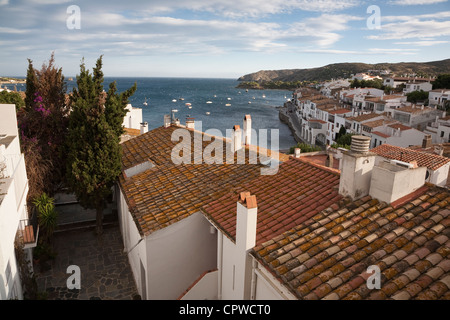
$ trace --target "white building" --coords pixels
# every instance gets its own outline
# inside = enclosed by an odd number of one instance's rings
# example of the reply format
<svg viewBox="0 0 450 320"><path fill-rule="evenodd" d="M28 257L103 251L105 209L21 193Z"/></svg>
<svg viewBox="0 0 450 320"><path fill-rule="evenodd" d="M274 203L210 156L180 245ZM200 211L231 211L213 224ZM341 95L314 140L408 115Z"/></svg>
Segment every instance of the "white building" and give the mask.
<svg viewBox="0 0 450 320"><path fill-rule="evenodd" d="M443 116L445 117L441 118L436 117L436 120L429 124L424 131L425 133L430 134L430 135L432 139L432 143L438 144L450 142L450 116Z"/></svg>
<svg viewBox="0 0 450 320"><path fill-rule="evenodd" d="M15 244L16 238L23 242L26 256L30 262L32 259L32 248L36 246L38 234L38 229L36 223L33 225L28 217L26 202L28 190L28 184L24 156L21 152L20 148L15 105L9 104L0 104L0 300L13 299L23 299L23 294L20 276L18 268L19 268L15 253Z"/></svg>
<svg viewBox="0 0 450 320"><path fill-rule="evenodd" d="M431 82L435 79L431 78L411 77L388 77L384 79L383 84L385 86L389 86L393 88L395 88L400 85L402 84L413 83L422 83Z"/></svg>
<svg viewBox="0 0 450 320"><path fill-rule="evenodd" d="M412 92L417 91L423 91L428 92L432 90L432 84L429 82L409 82L411 83L406 83L403 92L405 95Z"/></svg>
<svg viewBox="0 0 450 320"><path fill-rule="evenodd" d="M365 98L363 110L381 114L385 112L389 115L392 116L395 109L399 108L406 105L411 105L407 101L407 97L400 95L383 95L379 97L373 97Z"/></svg>
<svg viewBox="0 0 450 320"><path fill-rule="evenodd" d="M195 283L202 287L205 283L205 279L217 279L217 233L200 212L200 208L239 184L260 175L263 165L259 163L246 165L234 164L226 164L227 148L235 147L249 156L249 146L242 146L223 138L219 138L210 143L211 136L193 129L171 124L166 116L164 125L122 143L123 153L123 171L116 190L119 221L124 245L139 292L143 299L179 299ZM206 159L196 158L199 154L206 158L208 147L213 142L221 144L217 147L223 151L222 164L208 165ZM183 155L188 156L191 164L175 164L171 157L173 150L183 146ZM185 128L180 131L189 135L189 139L180 138L180 144L172 140L175 130ZM217 290L209 289L208 299L217 299ZM245 116L243 128L252 130L249 125L250 117ZM218 281L212 281L216 286ZM191 291L191 297L196 295Z"/></svg>
<svg viewBox="0 0 450 320"><path fill-rule="evenodd" d="M432 124L436 118L440 118L445 113L441 110L433 107L426 107L422 105L412 105L408 106L403 106L394 110L393 111L393 119L400 121L401 123L419 130L424 130L427 126Z"/></svg>
<svg viewBox="0 0 450 320"><path fill-rule="evenodd" d="M138 108L134 107L130 104L127 104L126 108L128 111L124 118L123 125L125 128L132 129L136 129L141 130L142 128L141 129L143 123L142 108Z"/></svg>
<svg viewBox="0 0 450 320"><path fill-rule="evenodd" d="M449 100L450 100L450 89L437 89L429 91L429 96L428 98L430 107L444 107L445 102Z"/></svg>
<svg viewBox="0 0 450 320"><path fill-rule="evenodd" d="M376 163L382 162L379 158L407 162L415 161L419 167L427 167L427 173L425 179L428 182L440 186L445 186L447 182L450 165L450 159L446 157L435 154L428 153L390 145L389 144L378 146L370 150L380 156L376 159Z"/></svg>
<svg viewBox="0 0 450 320"><path fill-rule="evenodd" d="M351 150L344 153L341 174L335 180L330 169L317 165L307 164L300 159L293 159L280 165L281 174L273 177L260 177L223 196L202 209L203 213L217 230L219 236L218 245L218 299L285 300L391 299L438 299L448 292L448 260L425 248L431 243L423 240L428 234L433 240L434 248L446 249L445 222L442 217L448 214L445 200L450 195L447 189L425 185L427 169L415 162L377 161L377 154L368 150L368 137L360 137ZM434 295L428 294L429 287L410 284L406 288L390 285L388 279L380 284L382 290L371 289L366 282L371 273L366 269L380 258L387 268L381 268L382 278L401 281L400 277L413 274L415 278L431 274L442 292ZM426 268L416 269L414 263L419 260L429 261L433 256L439 263L433 274ZM284 170L291 173L302 172L302 181L298 181L298 186L292 185L288 175L284 175ZM204 298L199 294L205 283L200 280L186 293L195 292L197 298ZM409 243L405 235L413 237L415 244L405 253L404 246ZM430 219L413 219L423 212ZM392 245L401 243L400 247Z"/></svg>
<svg viewBox="0 0 450 320"><path fill-rule="evenodd" d="M404 147L404 148L412 146L421 144L423 140L427 135L427 134L414 128L404 125L398 122L376 128L370 132L371 142L370 147L374 147L385 144L388 144L393 146Z"/></svg>

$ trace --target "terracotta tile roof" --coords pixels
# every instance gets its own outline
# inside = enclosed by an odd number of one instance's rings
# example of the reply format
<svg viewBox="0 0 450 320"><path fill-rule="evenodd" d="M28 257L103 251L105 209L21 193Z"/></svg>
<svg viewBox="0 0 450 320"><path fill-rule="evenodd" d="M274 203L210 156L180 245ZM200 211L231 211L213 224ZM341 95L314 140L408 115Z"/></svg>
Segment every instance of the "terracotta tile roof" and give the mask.
<svg viewBox="0 0 450 320"><path fill-rule="evenodd" d="M383 133L378 131L375 131L371 133L374 134L384 138L387 138L391 136L387 134L385 134Z"/></svg>
<svg viewBox="0 0 450 320"><path fill-rule="evenodd" d="M319 119L312 118L307 120L310 122L315 122L323 124L326 124L327 122L323 120Z"/></svg>
<svg viewBox="0 0 450 320"><path fill-rule="evenodd" d="M368 121L363 123L363 126L366 126L372 128L380 127L380 126L392 124L397 122L397 121L390 119L377 119L379 120Z"/></svg>
<svg viewBox="0 0 450 320"><path fill-rule="evenodd" d="M201 164L183 164L175 165L171 159L172 148L180 142L171 142L171 135L178 127L173 126L168 128L160 127L123 143L123 155L122 159L123 171L134 166L150 161L154 166L127 178L124 172L119 178L119 183L130 211L141 235L147 235L185 218L198 211L204 205L217 199L232 188L257 177L261 174L260 170L263 166L258 158L257 164L249 164L248 149L246 151L246 164L238 164L236 153L232 164L225 164L227 144L224 144L223 150L224 164L206 164L204 158ZM187 130L191 135L191 150L194 151L194 130ZM212 142L203 140L202 150ZM254 146L249 147L253 150L260 150ZM194 163L192 153L191 155L192 163Z"/></svg>
<svg viewBox="0 0 450 320"><path fill-rule="evenodd" d="M414 114L418 114L431 112L435 110L434 108L427 107L423 107L423 109L422 110L422 106L419 106L414 105L410 106L405 106L395 109L395 112L399 111L402 112L410 113Z"/></svg>
<svg viewBox="0 0 450 320"><path fill-rule="evenodd" d="M399 130L404 131L412 129L413 128L399 123L394 123L396 124L387 125L390 127L394 129L401 129Z"/></svg>
<svg viewBox="0 0 450 320"><path fill-rule="evenodd" d="M450 158L433 154L390 145L384 144L369 150L385 158L402 161L406 162L417 161L418 166L425 167L432 170L436 170L442 166L450 162Z"/></svg>
<svg viewBox="0 0 450 320"><path fill-rule="evenodd" d="M367 114L363 114L358 116L352 117L347 118L350 120L351 120L359 122L365 121L376 118L382 116L382 115L374 113L369 113Z"/></svg>
<svg viewBox="0 0 450 320"><path fill-rule="evenodd" d="M332 169L331 168L327 166L327 161L328 155L326 154L320 154L308 155L308 153L304 153L302 154L301 155L301 159L304 161L316 164L322 166L327 167L328 169ZM340 159L335 158L333 157L333 169L340 173L339 167Z"/></svg>
<svg viewBox="0 0 450 320"><path fill-rule="evenodd" d="M322 210L338 201L342 197L338 194L339 174L336 170L327 168L292 157L289 161L280 164L277 174L261 176L248 183L242 184L217 200L204 206L202 210L206 217L234 242L236 234L236 202L240 192L247 191L256 196L258 204L256 244L260 244L282 233L307 220Z"/></svg>
<svg viewBox="0 0 450 320"><path fill-rule="evenodd" d="M352 110L344 108L340 108L342 109L330 110L329 113L332 114L343 114L352 112Z"/></svg>
<svg viewBox="0 0 450 320"><path fill-rule="evenodd" d="M251 252L265 267L299 299L349 299L366 300L395 299L450 299L450 192L443 188L427 186L412 199L397 207L390 206L368 196L353 202L346 198L341 200L288 231L268 241L256 246ZM370 274L366 269L372 265L379 266L381 273L381 289L368 289L366 282Z"/></svg>

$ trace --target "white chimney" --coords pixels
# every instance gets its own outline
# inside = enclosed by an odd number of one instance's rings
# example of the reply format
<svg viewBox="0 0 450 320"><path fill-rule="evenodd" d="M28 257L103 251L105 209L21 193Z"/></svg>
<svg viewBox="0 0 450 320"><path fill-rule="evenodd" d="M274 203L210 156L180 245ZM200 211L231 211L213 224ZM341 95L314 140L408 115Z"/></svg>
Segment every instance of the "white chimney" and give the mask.
<svg viewBox="0 0 450 320"><path fill-rule="evenodd" d="M234 149L233 151L235 152L241 149L242 147L242 135L241 130L239 125L235 125L233 128L232 133L232 137Z"/></svg>
<svg viewBox="0 0 450 320"><path fill-rule="evenodd" d="M164 115L164 127L166 128L171 126L171 116L169 115Z"/></svg>
<svg viewBox="0 0 450 320"><path fill-rule="evenodd" d="M147 122L144 122L140 123L140 134L144 134L144 133L148 132L148 124Z"/></svg>
<svg viewBox="0 0 450 320"><path fill-rule="evenodd" d="M295 158L300 158L301 153L301 149L299 148L295 148L294 151Z"/></svg>
<svg viewBox="0 0 450 320"><path fill-rule="evenodd" d="M399 161L384 161L374 166L370 184L370 196L384 202L389 204L400 198L405 196L416 190L424 185L427 169L426 167L418 167L413 164L406 163L406 164Z"/></svg>
<svg viewBox="0 0 450 320"><path fill-rule="evenodd" d="M186 128L191 129L195 129L195 125L194 118L187 118L186 121Z"/></svg>
<svg viewBox="0 0 450 320"><path fill-rule="evenodd" d="M344 196L349 196L354 200L358 199L369 194L371 175L372 177L372 172L375 162L376 154L369 151L370 141L370 137L354 135L353 134L351 142L351 150L343 152L342 159L342 165L339 188L339 193Z"/></svg>
<svg viewBox="0 0 450 320"><path fill-rule="evenodd" d="M244 116L243 124L244 136L244 144L246 145L250 145L251 143L251 125L252 119L251 121L251 117L249 114Z"/></svg>
<svg viewBox="0 0 450 320"><path fill-rule="evenodd" d="M248 253L256 244L257 216L257 204L255 195L250 195L250 192L241 192L237 203L236 238L235 247L236 249L234 263L235 272L234 281L235 298L239 300L243 299L247 301L250 297L251 289L252 260Z"/></svg>

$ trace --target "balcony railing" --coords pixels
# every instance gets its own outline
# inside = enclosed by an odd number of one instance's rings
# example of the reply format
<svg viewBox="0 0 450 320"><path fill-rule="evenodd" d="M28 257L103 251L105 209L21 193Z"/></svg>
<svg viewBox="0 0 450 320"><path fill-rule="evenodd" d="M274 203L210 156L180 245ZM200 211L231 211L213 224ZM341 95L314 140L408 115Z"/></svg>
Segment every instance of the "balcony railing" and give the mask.
<svg viewBox="0 0 450 320"><path fill-rule="evenodd" d="M32 248L36 247L38 239L39 229L39 228L36 211L35 213L34 209L32 215L30 219L26 219L20 220L20 228L25 249L26 248Z"/></svg>

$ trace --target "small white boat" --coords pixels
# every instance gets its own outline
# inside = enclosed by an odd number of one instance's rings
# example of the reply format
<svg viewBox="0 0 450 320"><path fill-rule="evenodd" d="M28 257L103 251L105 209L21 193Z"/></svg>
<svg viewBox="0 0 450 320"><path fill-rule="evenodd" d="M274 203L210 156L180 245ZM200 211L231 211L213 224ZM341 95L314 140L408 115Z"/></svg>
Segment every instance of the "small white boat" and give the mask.
<svg viewBox="0 0 450 320"><path fill-rule="evenodd" d="M188 106L189 109L192 109L192 106Z"/></svg>
<svg viewBox="0 0 450 320"><path fill-rule="evenodd" d="M184 101L184 98L179 98L180 101Z"/></svg>
<svg viewBox="0 0 450 320"><path fill-rule="evenodd" d="M212 103L212 101L208 101L205 103L210 104Z"/></svg>
<svg viewBox="0 0 450 320"><path fill-rule="evenodd" d="M218 96L214 95L214 99L215 98Z"/></svg>
<svg viewBox="0 0 450 320"><path fill-rule="evenodd" d="M255 97L252 97L253 100L255 100Z"/></svg>
<svg viewBox="0 0 450 320"><path fill-rule="evenodd" d="M177 100L175 99L173 99L172 102L177 102Z"/></svg>
<svg viewBox="0 0 450 320"><path fill-rule="evenodd" d="M262 97L265 98L266 98L265 94L263 94Z"/></svg>
<svg viewBox="0 0 450 320"><path fill-rule="evenodd" d="M210 112L206 112L206 115L210 115Z"/></svg>
<svg viewBox="0 0 450 320"><path fill-rule="evenodd" d="M231 106L231 104L225 104L225 106Z"/></svg>
<svg viewBox="0 0 450 320"><path fill-rule="evenodd" d="M186 106L191 106L191 103L185 103Z"/></svg>
<svg viewBox="0 0 450 320"><path fill-rule="evenodd" d="M143 105L147 106L148 105L146 97L145 100L143 104Z"/></svg>
<svg viewBox="0 0 450 320"><path fill-rule="evenodd" d="M249 101L248 104L251 104L251 101Z"/></svg>
<svg viewBox="0 0 450 320"><path fill-rule="evenodd" d="M231 100L230 96L229 98L228 96L227 100Z"/></svg>

